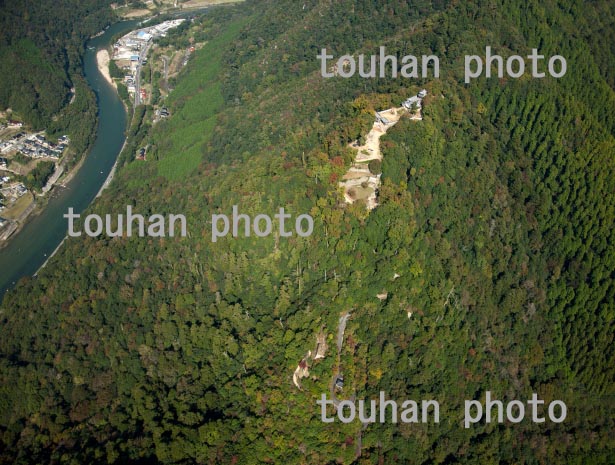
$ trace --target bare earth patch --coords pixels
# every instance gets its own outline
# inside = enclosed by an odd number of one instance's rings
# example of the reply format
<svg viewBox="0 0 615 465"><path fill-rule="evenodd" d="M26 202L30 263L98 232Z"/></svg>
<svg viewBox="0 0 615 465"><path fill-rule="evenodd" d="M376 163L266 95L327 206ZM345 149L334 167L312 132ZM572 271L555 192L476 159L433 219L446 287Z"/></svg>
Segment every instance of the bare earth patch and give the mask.
<svg viewBox="0 0 615 465"><path fill-rule="evenodd" d="M12 220L18 220L20 217L32 203L34 199L31 193L26 193L19 198L14 204L4 210L2 216L7 219Z"/></svg>
<svg viewBox="0 0 615 465"><path fill-rule="evenodd" d="M183 8L198 8L207 6L211 5L215 5L229 3L236 3L242 0L190 0L186 2L181 4Z"/></svg>
<svg viewBox="0 0 615 465"><path fill-rule="evenodd" d="M377 112L377 119L372 128L365 138L365 145L359 146L350 144L357 152L354 163L343 177L340 185L344 190L344 197L346 202L351 204L356 201L360 201L364 202L369 210L374 209L377 205L377 190L380 184L380 175L375 175L370 172L368 168L367 162L373 160L382 160L382 154L380 150L380 137L385 134L388 129L396 124L406 111L403 107L399 107Z"/></svg>
<svg viewBox="0 0 615 465"><path fill-rule="evenodd" d="M150 10L146 9L139 9L137 10L132 10L122 15L123 17L128 19L132 18L136 18L148 15L151 13Z"/></svg>

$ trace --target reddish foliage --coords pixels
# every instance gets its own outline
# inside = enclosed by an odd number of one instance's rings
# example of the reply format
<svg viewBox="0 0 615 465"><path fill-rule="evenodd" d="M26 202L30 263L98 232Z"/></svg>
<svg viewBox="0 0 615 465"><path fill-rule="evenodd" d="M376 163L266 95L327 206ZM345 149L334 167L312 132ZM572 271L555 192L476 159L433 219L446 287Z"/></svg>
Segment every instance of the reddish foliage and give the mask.
<svg viewBox="0 0 615 465"><path fill-rule="evenodd" d="M342 157L341 156L337 156L332 159L331 160L331 164L334 166L339 167L343 167L344 165L344 161Z"/></svg>

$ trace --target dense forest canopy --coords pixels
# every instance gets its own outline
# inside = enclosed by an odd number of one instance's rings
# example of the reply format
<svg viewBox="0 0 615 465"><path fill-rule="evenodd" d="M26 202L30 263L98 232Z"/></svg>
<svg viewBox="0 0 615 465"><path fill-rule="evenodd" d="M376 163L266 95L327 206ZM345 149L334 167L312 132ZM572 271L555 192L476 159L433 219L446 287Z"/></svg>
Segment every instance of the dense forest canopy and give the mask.
<svg viewBox="0 0 615 465"><path fill-rule="evenodd" d="M377 464L513 463L610 464L615 462L615 231L615 90L612 71L615 4L607 0L588 2L568 0L471 2L270 0L213 10L182 31L186 38L204 43L181 73L166 102L172 117L151 125L152 107L137 106L116 180L88 211L99 215L125 213L127 204L144 214L185 213L190 234L183 238L70 238L37 277L25 279L3 299L0 316L0 461L4 463L192 463ZM440 424L322 423L316 400L329 391L338 369L336 340L339 318L350 311L339 361L345 379L341 398L376 399L382 390L392 399L437 399L440 403ZM426 87L422 122L403 117L381 140L383 159L379 206L372 211L344 203L337 184L355 156L349 144L369 132L376 111L396 105ZM322 47L339 54L375 53L381 44L402 54L438 54L443 66L440 80L368 79L322 79L316 56ZM504 56L531 52L566 56L569 70L562 79L478 79L463 83L463 55L482 53L487 44ZM224 238L210 242L211 214L230 213L234 204L250 215L275 213L280 205L294 215L308 212L315 220L312 237ZM487 390L500 400L529 399L534 392L547 402L561 399L569 408L565 422L463 425L464 399L484 399ZM310 373L296 389L291 374L323 331L329 348L324 359L310 363ZM138 147L148 145L148 161L133 160Z"/></svg>

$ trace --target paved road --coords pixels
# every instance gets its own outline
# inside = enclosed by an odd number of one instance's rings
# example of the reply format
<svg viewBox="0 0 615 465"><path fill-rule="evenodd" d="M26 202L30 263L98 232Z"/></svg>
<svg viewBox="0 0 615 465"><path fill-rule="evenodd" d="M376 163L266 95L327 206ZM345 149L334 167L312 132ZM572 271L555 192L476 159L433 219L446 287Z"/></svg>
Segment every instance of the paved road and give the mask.
<svg viewBox="0 0 615 465"><path fill-rule="evenodd" d="M340 317L338 327L337 345L338 351L338 357L341 352L343 344L344 330L345 332L346 323L350 316L350 313L347 313Z"/></svg>
<svg viewBox="0 0 615 465"><path fill-rule="evenodd" d="M141 69L142 65L141 64L146 57L152 43L151 39L144 48L140 52L139 56L140 58L136 68L135 77L135 100L134 105L135 107L141 104L140 87Z"/></svg>
<svg viewBox="0 0 615 465"><path fill-rule="evenodd" d="M164 65L164 81L165 91L169 92L168 91L168 59L169 61L168 57L164 56L162 56L162 58Z"/></svg>
<svg viewBox="0 0 615 465"><path fill-rule="evenodd" d="M343 341L345 329L347 321L351 315L350 313L346 313L339 318L338 326L337 345L338 352L337 355L337 369L332 378L330 384L330 388L331 398L337 410L340 402L337 398L336 393L335 382L337 378L340 373L340 362L341 352L343 345Z"/></svg>

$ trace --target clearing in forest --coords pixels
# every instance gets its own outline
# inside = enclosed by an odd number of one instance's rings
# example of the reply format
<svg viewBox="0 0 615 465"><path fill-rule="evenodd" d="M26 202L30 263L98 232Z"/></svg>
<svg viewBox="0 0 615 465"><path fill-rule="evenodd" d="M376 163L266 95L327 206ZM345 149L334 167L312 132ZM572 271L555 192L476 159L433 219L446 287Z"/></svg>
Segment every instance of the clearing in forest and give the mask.
<svg viewBox="0 0 615 465"><path fill-rule="evenodd" d="M351 204L357 201L363 201L369 211L377 206L377 190L380 185L381 172L372 173L369 168L369 162L373 160L382 160L382 154L380 148L380 137L396 124L404 113L411 113L411 119L421 120L421 106L423 97L428 93L424 89L416 96L406 100L401 107L384 110L375 113L375 122L366 137L364 145L359 146L357 141L350 146L358 151L355 160L339 184L343 189L345 202Z"/></svg>

